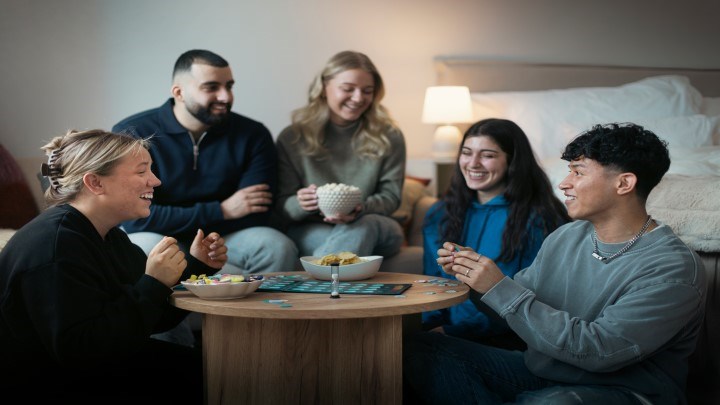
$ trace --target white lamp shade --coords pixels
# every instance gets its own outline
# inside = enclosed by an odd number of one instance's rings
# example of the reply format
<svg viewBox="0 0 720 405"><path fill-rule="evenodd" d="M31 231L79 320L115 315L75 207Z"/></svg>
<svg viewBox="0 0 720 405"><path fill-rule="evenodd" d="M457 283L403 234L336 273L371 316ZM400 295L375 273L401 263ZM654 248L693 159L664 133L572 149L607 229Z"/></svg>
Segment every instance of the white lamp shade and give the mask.
<svg viewBox="0 0 720 405"><path fill-rule="evenodd" d="M433 86L427 88L424 103L422 118L422 123L435 124L467 123L473 121L472 105L469 88L465 86Z"/></svg>

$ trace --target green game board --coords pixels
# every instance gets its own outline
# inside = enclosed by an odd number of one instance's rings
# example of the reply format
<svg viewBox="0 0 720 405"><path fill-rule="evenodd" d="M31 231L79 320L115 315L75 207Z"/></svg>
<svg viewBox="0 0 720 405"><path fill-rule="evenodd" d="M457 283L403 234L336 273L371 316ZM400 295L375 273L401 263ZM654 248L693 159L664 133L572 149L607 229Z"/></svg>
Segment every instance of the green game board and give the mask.
<svg viewBox="0 0 720 405"><path fill-rule="evenodd" d="M331 290L331 282L327 281L310 280L300 279L292 277L272 277L265 280L257 291L264 292L282 292L305 293L315 293L330 294ZM399 295L412 286L410 284L392 284L378 283L356 282L343 282L339 283L339 294L387 295Z"/></svg>

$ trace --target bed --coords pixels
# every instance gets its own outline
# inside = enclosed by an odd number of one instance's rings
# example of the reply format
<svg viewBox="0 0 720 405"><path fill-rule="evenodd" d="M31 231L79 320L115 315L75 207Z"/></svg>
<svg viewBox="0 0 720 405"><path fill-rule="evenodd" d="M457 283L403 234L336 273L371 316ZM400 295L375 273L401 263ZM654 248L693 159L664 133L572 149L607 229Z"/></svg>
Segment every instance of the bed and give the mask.
<svg viewBox="0 0 720 405"><path fill-rule="evenodd" d="M555 186L565 176L567 163L559 159L563 146L573 137L593 124L612 122L635 122L652 130L668 142L672 163L669 171L648 199L648 211L655 218L671 226L682 240L699 254L705 265L709 284L706 306L706 317L695 354L691 357L688 384L688 399L691 404L720 404L720 348L712 347L720 343L720 154L720 69L689 69L520 63L444 56L435 59L436 85L461 85L470 87L475 119L494 117L511 119L520 125L529 137L538 158Z"/></svg>

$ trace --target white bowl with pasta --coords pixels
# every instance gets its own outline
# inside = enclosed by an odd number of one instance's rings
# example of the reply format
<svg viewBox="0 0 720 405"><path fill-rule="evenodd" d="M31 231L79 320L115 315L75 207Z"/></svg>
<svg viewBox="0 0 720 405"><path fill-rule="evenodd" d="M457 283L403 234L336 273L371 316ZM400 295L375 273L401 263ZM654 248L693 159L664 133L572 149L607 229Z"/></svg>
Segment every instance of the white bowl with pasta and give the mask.
<svg viewBox="0 0 720 405"><path fill-rule="evenodd" d="M351 264L339 264L339 281L357 281L372 278L379 270L384 256L365 256L363 257L358 257L359 262ZM314 256L306 256L300 258L303 267L314 279L329 281L331 280L331 265L318 264L322 258Z"/></svg>

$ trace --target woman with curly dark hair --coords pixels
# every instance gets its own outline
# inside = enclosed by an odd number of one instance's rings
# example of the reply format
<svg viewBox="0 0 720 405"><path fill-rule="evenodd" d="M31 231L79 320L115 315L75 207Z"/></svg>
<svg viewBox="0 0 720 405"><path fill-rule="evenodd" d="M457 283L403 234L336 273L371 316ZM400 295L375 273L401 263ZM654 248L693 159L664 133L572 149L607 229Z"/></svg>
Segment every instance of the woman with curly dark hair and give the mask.
<svg viewBox="0 0 720 405"><path fill-rule="evenodd" d="M545 237L559 226L570 221L564 206L555 196L548 178L535 159L529 140L521 128L510 120L489 118L475 123L464 134L450 186L441 199L429 211L424 222L424 271L426 275L448 277L436 264L437 252L444 242L453 242L459 250L467 247L494 260L505 275L510 277L532 263ZM472 340L482 340L501 345L503 337L509 330L503 322L491 319L470 300L452 307L422 314L424 329Z"/></svg>

